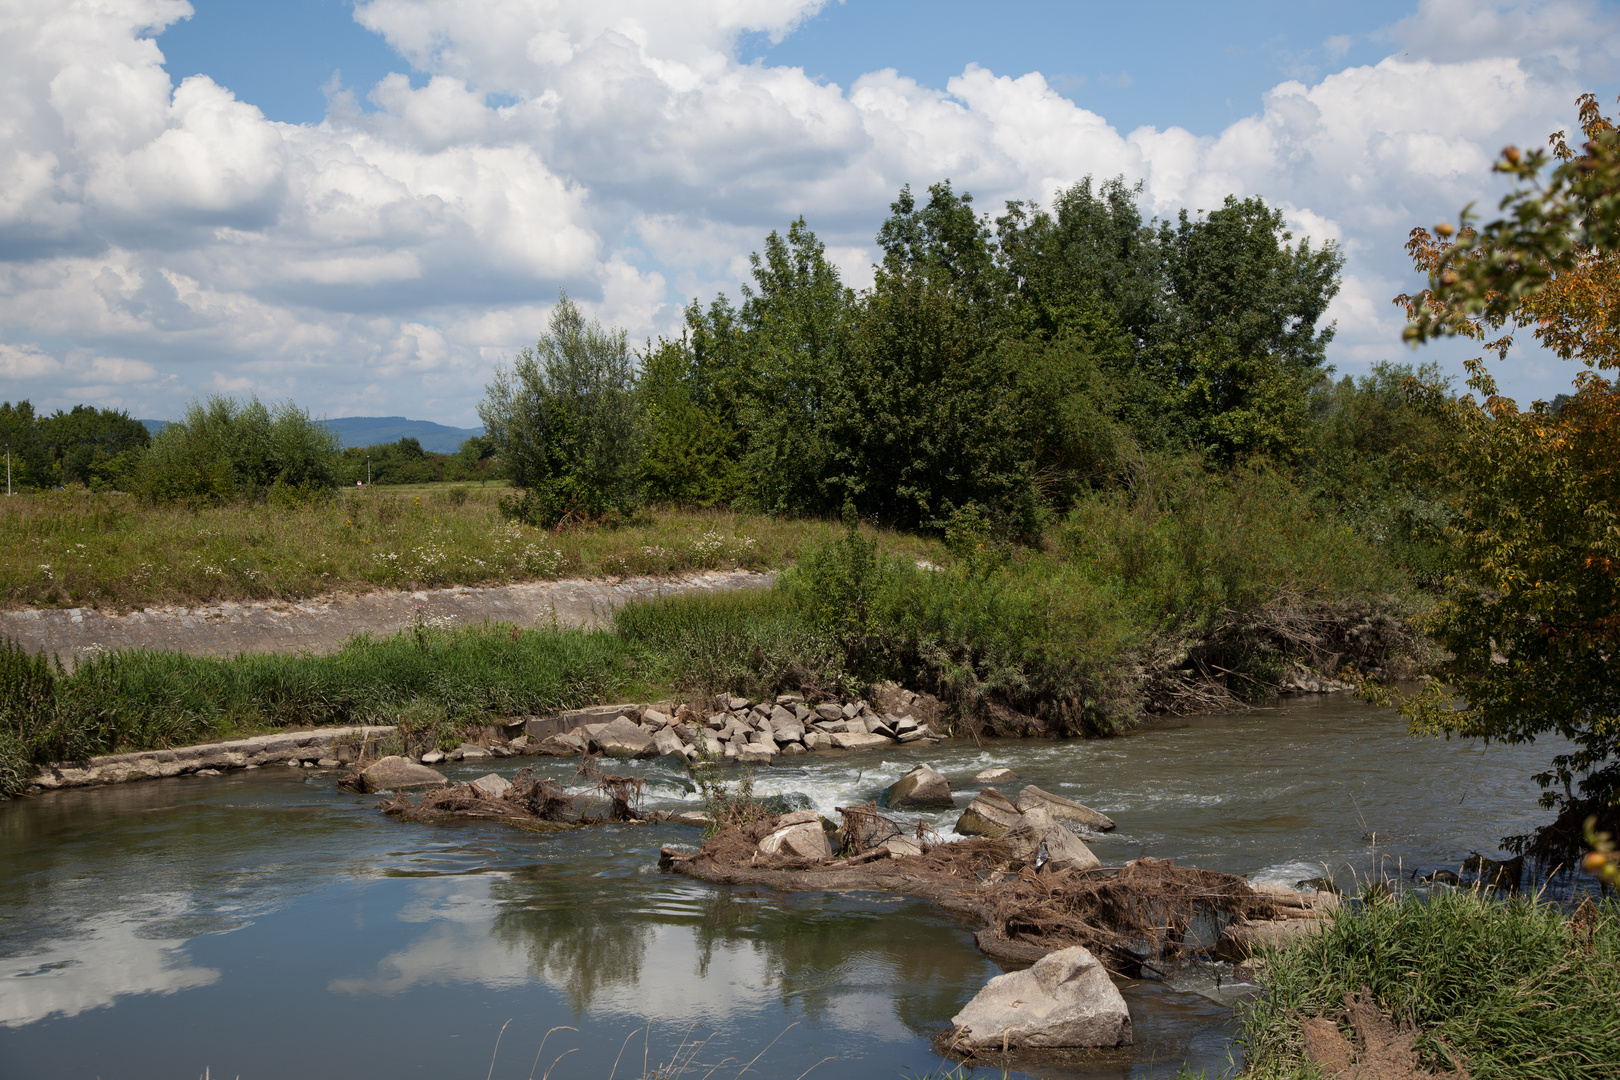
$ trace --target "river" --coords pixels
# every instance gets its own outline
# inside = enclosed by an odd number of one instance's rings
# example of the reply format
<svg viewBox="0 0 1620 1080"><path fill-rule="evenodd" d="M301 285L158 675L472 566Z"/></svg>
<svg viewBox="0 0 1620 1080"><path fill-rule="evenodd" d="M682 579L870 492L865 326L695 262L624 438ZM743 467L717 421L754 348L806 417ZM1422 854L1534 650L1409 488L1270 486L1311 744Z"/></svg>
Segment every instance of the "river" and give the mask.
<svg viewBox="0 0 1620 1080"><path fill-rule="evenodd" d="M683 1075L733 1077L757 1054L750 1077L894 1077L944 1068L927 1041L999 968L975 949L970 926L919 901L879 895L793 895L711 887L656 870L659 845L696 842L696 831L676 826L613 825L544 837L483 824L412 825L379 814L375 798L337 789L335 776L279 767L54 793L0 804L0 1078L221 1078L528 1077L549 1031L534 1077L567 1050L551 1077L603 1079L636 1076L690 1059ZM1338 696L1230 715L1177 719L1113 740L961 742L864 754L816 754L757 772L759 794L803 793L824 813L869 799L920 760L944 771L965 806L975 772L992 764L1112 815L1119 829L1093 845L1107 866L1144 854L1286 884L1313 877L1413 873L1450 865L1544 819L1531 778L1554 750L1410 739L1396 714ZM1237 1059L1228 1004L1243 987L1142 982L1122 986L1133 1013L1136 1047L1036 1072L1041 1078L1173 1076L1182 1063L1215 1077ZM648 807L695 807L685 774L652 761L627 765L648 780ZM575 771L566 758L497 761L504 776L527 764L561 780ZM491 771L487 763L448 770L461 781ZM933 817L948 832L954 814Z"/></svg>

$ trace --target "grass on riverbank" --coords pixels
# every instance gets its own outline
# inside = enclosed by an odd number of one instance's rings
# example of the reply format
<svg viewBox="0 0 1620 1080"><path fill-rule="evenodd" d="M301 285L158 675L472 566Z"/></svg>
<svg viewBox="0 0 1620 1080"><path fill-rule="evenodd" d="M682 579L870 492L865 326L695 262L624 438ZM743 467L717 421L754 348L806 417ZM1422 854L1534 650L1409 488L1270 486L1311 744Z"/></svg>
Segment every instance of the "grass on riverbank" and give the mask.
<svg viewBox="0 0 1620 1080"><path fill-rule="evenodd" d="M333 592L496 584L564 577L657 575L718 568L774 569L788 564L837 533L829 521L779 519L722 511L649 510L627 525L551 533L503 520L496 503L505 488L439 484L434 489L404 492L380 488L344 492L326 504L240 503L196 510L144 504L120 493L52 492L0 500L0 604L7 608L83 606L119 611L166 604L191 606L226 600L298 599ZM940 558L943 546L930 539L887 533L884 544L922 558Z"/></svg>
<svg viewBox="0 0 1620 1080"><path fill-rule="evenodd" d="M576 707L603 701L655 696L642 675L647 665L612 632L566 629L523 630L494 624L459 628L426 628L385 638L359 637L326 656L245 654L230 658L198 657L168 651L132 650L87 657L71 674L63 674L42 658L27 658L8 641L0 645L0 793L18 790L29 763L78 760L97 754L187 744L292 727L394 722L411 715L442 718L443 738L457 739L464 728L503 716Z"/></svg>
<svg viewBox="0 0 1620 1080"><path fill-rule="evenodd" d="M1476 893L1462 892L1342 908L1322 936L1266 956L1266 993L1241 1010L1249 1076L1259 1080L1308 1080L1325 1074L1303 1058L1302 1023L1317 1015L1343 1021L1346 995L1369 989L1378 1006L1415 1037L1412 1044L1425 1068L1445 1077L1463 1063L1471 1080L1595 1080L1620 1074L1620 904L1585 904L1571 916L1556 907L1517 897L1501 903Z"/></svg>

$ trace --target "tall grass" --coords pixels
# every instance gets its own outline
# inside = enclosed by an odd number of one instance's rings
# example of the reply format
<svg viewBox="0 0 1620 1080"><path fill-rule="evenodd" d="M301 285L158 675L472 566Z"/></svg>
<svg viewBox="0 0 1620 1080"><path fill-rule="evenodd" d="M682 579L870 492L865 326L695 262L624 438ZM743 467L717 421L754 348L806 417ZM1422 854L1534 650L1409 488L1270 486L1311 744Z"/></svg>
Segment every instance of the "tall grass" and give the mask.
<svg viewBox="0 0 1620 1080"><path fill-rule="evenodd" d="M1573 917L1552 906L1517 897L1502 904L1475 893L1461 893L1375 902L1360 909L1341 908L1321 936L1265 956L1268 992L1242 1009L1242 1023L1251 1076L1265 1080L1318 1075L1301 1057L1300 1024L1305 1017L1342 1015L1345 995L1369 987L1379 1006L1421 1033L1415 1044L1428 1067L1444 1075L1460 1055L1472 1080L1593 1080L1620 1075L1620 906L1611 901L1580 908Z"/></svg>
<svg viewBox="0 0 1620 1080"><path fill-rule="evenodd" d="M484 625L459 629L425 629L380 639L362 635L325 656L244 654L229 658L197 657L169 651L129 650L85 658L72 674L16 663L20 650L1 651L0 730L0 769L14 773L28 763L80 759L99 753L169 746L279 728L352 723L390 723L414 706L425 705L457 726L501 716L581 706L646 691L638 655L611 632L566 629L522 630L510 626ZM27 694L33 708L13 708L10 700ZM21 786L13 775L5 791Z"/></svg>

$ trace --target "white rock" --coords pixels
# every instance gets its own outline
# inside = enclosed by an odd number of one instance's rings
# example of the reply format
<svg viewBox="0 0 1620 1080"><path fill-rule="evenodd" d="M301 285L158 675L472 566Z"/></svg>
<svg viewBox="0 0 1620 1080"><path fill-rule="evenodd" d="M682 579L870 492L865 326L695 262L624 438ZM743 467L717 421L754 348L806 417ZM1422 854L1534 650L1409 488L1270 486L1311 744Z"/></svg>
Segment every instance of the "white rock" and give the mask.
<svg viewBox="0 0 1620 1080"><path fill-rule="evenodd" d="M986 784L1009 783L1019 779L1018 775L1013 770L1003 767L993 767L983 770L974 776L975 783Z"/></svg>
<svg viewBox="0 0 1620 1080"><path fill-rule="evenodd" d="M975 1048L1065 1048L1129 1046L1132 1042L1131 1020L1126 1004L1099 961L1085 948L1076 946L1049 954L1028 969L995 977L953 1018L953 1045Z"/></svg>

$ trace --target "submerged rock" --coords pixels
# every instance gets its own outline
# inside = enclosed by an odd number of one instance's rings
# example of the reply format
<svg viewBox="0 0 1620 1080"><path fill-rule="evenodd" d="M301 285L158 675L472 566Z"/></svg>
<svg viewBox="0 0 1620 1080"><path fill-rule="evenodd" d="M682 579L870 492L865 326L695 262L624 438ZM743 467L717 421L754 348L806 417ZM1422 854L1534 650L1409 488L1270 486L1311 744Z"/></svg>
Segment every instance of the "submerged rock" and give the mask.
<svg viewBox="0 0 1620 1080"><path fill-rule="evenodd" d="M888 788L888 805L892 808L950 806L954 805L951 791L947 778L927 764L919 764Z"/></svg>
<svg viewBox="0 0 1620 1080"><path fill-rule="evenodd" d="M1047 792L1033 785L1028 785L1019 792L1017 807L1023 812L1035 807L1042 807L1059 820L1073 821L1095 831L1103 832L1115 829L1115 823L1108 816L1074 801Z"/></svg>
<svg viewBox="0 0 1620 1080"><path fill-rule="evenodd" d="M969 836L1000 837L1020 823L1021 812L1003 793L988 787L978 794L959 818L955 827L957 832Z"/></svg>
<svg viewBox="0 0 1620 1080"><path fill-rule="evenodd" d="M1026 970L994 977L952 1020L951 1045L965 1049L1099 1048L1129 1046L1133 1041L1130 1015L1123 999L1100 962L1087 949L1077 946L1050 953Z"/></svg>
<svg viewBox="0 0 1620 1080"><path fill-rule="evenodd" d="M373 793L385 790L397 791L406 788L447 784L447 778L436 770L418 764L400 756L385 757L363 770L359 775L359 787L362 792Z"/></svg>
<svg viewBox="0 0 1620 1080"><path fill-rule="evenodd" d="M986 784L1008 783L1017 781L1020 777L1013 770L1003 767L990 767L976 774L974 778L975 783Z"/></svg>

